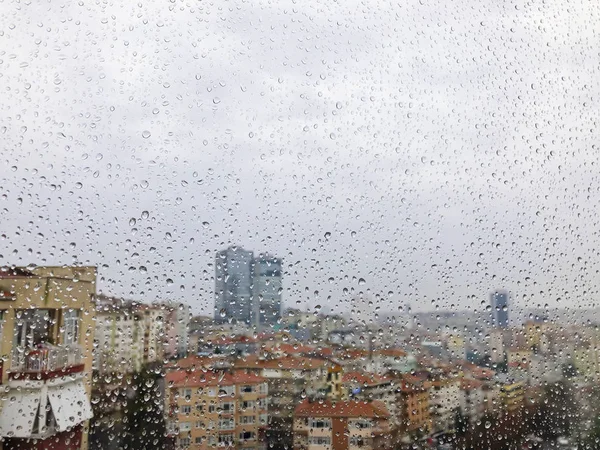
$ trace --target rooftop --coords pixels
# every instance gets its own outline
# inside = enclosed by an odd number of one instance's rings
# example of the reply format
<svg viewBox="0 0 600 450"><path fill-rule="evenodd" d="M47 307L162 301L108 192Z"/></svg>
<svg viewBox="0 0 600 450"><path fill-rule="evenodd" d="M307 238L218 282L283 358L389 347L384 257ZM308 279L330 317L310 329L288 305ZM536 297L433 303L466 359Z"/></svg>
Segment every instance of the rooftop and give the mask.
<svg viewBox="0 0 600 450"><path fill-rule="evenodd" d="M264 378L254 374L242 371L226 372L205 371L199 370L192 371L178 370L166 374L165 379L168 387L194 387L217 386L228 386L244 384L258 384L264 382Z"/></svg>
<svg viewBox="0 0 600 450"><path fill-rule="evenodd" d="M294 414L295 417L333 417L356 418L388 418L390 414L384 404L378 401L343 401L333 402L329 400L319 401L313 401L306 399L299 404L295 409Z"/></svg>

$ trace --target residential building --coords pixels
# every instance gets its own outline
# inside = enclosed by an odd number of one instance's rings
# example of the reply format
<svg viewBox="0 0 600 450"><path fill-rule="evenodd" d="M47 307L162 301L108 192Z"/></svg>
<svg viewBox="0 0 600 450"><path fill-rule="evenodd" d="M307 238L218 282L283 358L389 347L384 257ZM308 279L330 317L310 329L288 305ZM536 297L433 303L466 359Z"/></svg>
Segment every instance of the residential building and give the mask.
<svg viewBox="0 0 600 450"><path fill-rule="evenodd" d="M498 290L490 293L491 319L492 326L502 328L507 328L509 323L509 293L504 290Z"/></svg>
<svg viewBox="0 0 600 450"><path fill-rule="evenodd" d="M123 305L120 301L108 302L104 299L96 304L96 324L94 360L93 369L101 373L115 372L134 369L133 351L140 349L134 331L136 324L133 307L129 305Z"/></svg>
<svg viewBox="0 0 600 450"><path fill-rule="evenodd" d="M148 305L117 299L109 299L104 296L96 307L97 317L97 332L95 338L94 369L101 373L112 372L121 373L138 371L145 365L158 363L164 361L166 337L165 326L165 315L168 311L162 305Z"/></svg>
<svg viewBox="0 0 600 450"><path fill-rule="evenodd" d="M293 450L360 450L386 449L391 447L390 434L389 414L384 404L378 401L371 401L349 400L344 401L318 400L305 399L294 409L293 438Z"/></svg>
<svg viewBox="0 0 600 450"><path fill-rule="evenodd" d="M345 390L351 398L362 400L377 400L382 402L387 408L390 415L390 420L393 425L397 424L397 418L396 383L393 377L380 375L372 373L357 371L352 372L344 372L343 377L343 384Z"/></svg>
<svg viewBox="0 0 600 450"><path fill-rule="evenodd" d="M469 378L463 378L460 385L461 393L459 399L460 405L460 409L463 415L468 419L469 423L473 425L482 417L486 410L486 400L484 390L484 383L480 380Z"/></svg>
<svg viewBox="0 0 600 450"><path fill-rule="evenodd" d="M459 407L460 389L460 379L455 377L440 377L427 383L429 389L430 413L433 425L433 430L447 432L454 430L456 412Z"/></svg>
<svg viewBox="0 0 600 450"><path fill-rule="evenodd" d="M8 357L2 361L1 379L4 393L0 401L0 425L1 447L5 449L36 449L41 448L88 449L88 421L92 416L90 400L95 309L92 302L96 287L96 267L59 267L10 268L0 271L0 353Z"/></svg>
<svg viewBox="0 0 600 450"><path fill-rule="evenodd" d="M265 379L255 374L242 371L171 370L165 375L165 409L168 435L174 440L175 447L194 450L207 449L216 446L224 446L235 449L265 450L265 430L268 419L268 410L267 403L268 387Z"/></svg>
<svg viewBox="0 0 600 450"><path fill-rule="evenodd" d="M172 302L164 305L165 321L164 319L166 340L165 345L165 358L181 358L186 356L188 352L190 313L190 306L182 303L176 303Z"/></svg>
<svg viewBox="0 0 600 450"><path fill-rule="evenodd" d="M315 395L324 389L328 370L331 363L324 359L299 356L287 356L264 358L255 355L251 355L244 358L237 359L234 363L235 369L242 369L263 377L267 381L269 393L268 401L270 430L269 429L268 442L269 448L280 449L290 448L293 444L292 423L293 412L296 405L308 395Z"/></svg>
<svg viewBox="0 0 600 450"><path fill-rule="evenodd" d="M521 410L524 403L524 381L516 381L508 377L499 377L498 385L499 389L499 398L500 404L506 412L513 414Z"/></svg>
<svg viewBox="0 0 600 450"><path fill-rule="evenodd" d="M399 379L399 386L395 389L396 405L396 419L393 421L398 425L401 432L411 436L426 435L432 428L430 397L429 385L425 378L406 374Z"/></svg>

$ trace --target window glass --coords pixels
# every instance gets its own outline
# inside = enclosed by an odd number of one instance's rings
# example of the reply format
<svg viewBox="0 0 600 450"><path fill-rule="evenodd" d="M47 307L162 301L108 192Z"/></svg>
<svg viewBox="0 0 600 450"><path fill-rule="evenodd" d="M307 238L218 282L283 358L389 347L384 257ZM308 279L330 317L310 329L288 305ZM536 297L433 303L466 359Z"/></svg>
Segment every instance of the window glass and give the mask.
<svg viewBox="0 0 600 450"><path fill-rule="evenodd" d="M600 3L595 0L369 0L165 0L4 0L0 2L0 383L0 446L4 449L171 449L322 450L353 446L370 450L441 449L600 449L600 239L599 226Z"/></svg>

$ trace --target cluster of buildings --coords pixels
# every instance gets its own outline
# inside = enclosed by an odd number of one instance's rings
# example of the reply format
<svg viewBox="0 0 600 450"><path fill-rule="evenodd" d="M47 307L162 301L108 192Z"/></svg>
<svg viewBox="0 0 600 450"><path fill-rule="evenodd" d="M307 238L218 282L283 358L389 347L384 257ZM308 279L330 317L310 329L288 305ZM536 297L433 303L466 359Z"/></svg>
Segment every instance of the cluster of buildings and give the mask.
<svg viewBox="0 0 600 450"><path fill-rule="evenodd" d="M509 324L509 296L505 291L492 292L488 317L468 317L451 313L437 314L430 327L427 315L409 317L404 321L365 325L339 315L326 315L291 309L281 312L282 259L254 254L239 247L232 247L216 254L215 317L191 317L189 306L170 302L145 304L97 295L95 267L52 267L8 268L0 272L1 378L3 389L0 410L0 449L33 448L88 449L90 419L118 421L124 404L131 395L124 375L149 367L160 376L162 414L167 432L162 447L203 450L220 446L240 450L345 450L398 448L436 435L453 433L458 423L475 424L488 414L519 414L528 398L538 398L544 385L566 379L576 383L584 401L587 390L600 381L600 328L590 324L564 326L535 316L518 327Z"/></svg>

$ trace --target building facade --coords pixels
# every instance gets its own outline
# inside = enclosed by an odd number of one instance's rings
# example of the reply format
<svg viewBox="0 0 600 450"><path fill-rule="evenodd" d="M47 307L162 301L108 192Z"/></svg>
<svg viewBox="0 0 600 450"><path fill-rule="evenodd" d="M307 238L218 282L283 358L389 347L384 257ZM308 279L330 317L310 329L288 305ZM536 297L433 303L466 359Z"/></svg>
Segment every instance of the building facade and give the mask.
<svg viewBox="0 0 600 450"><path fill-rule="evenodd" d="M261 254L255 258L253 252L237 246L233 246L216 253L215 263L215 295L214 318L217 323L223 323L233 320L251 325L260 328L269 328L278 323L281 318L282 280L282 260L267 254Z"/></svg>
<svg viewBox="0 0 600 450"><path fill-rule="evenodd" d="M260 254L254 261L253 288L253 308L251 322L256 326L260 328L268 328L273 326L279 322L281 318L282 278L282 260L271 256L267 254Z"/></svg>
<svg viewBox="0 0 600 450"><path fill-rule="evenodd" d="M88 420L93 416L90 401L95 307L92 302L96 287L96 267L38 267L33 269L11 268L0 273L1 354L8 356L3 362L1 379L4 393L0 405L0 434L3 439L0 448L9 449L59 448L64 449L88 449Z"/></svg>
<svg viewBox="0 0 600 450"><path fill-rule="evenodd" d="M268 410L267 403L268 387L264 378L245 371L214 370L208 371L199 370L173 370L165 375L165 409L168 435L173 439L176 448L196 450L212 448L216 446L242 450L265 450L265 430L268 419Z"/></svg>
<svg viewBox="0 0 600 450"><path fill-rule="evenodd" d="M168 342L166 326L166 318L170 310L161 305L148 305L130 302L124 302L119 299L104 299L96 306L97 320L97 330L95 338L94 369L100 373L118 373L137 372L145 365L158 363L163 361L167 355ZM181 338L187 343L187 334Z"/></svg>
<svg viewBox="0 0 600 450"><path fill-rule="evenodd" d="M217 323L224 323L231 319L241 322L250 323L252 311L252 288L254 265L254 256L252 251L247 251L240 247L233 246L217 253L215 261L215 297L214 318Z"/></svg>
<svg viewBox="0 0 600 450"><path fill-rule="evenodd" d="M389 413L382 402L374 401L363 401L351 400L334 402L329 400L315 400L305 399L294 409L293 438L294 450L369 450L390 448L391 442L389 419Z"/></svg>
<svg viewBox="0 0 600 450"><path fill-rule="evenodd" d="M497 290L497 291L490 293L491 319L491 326L502 328L507 328L509 323L509 292L502 290Z"/></svg>

